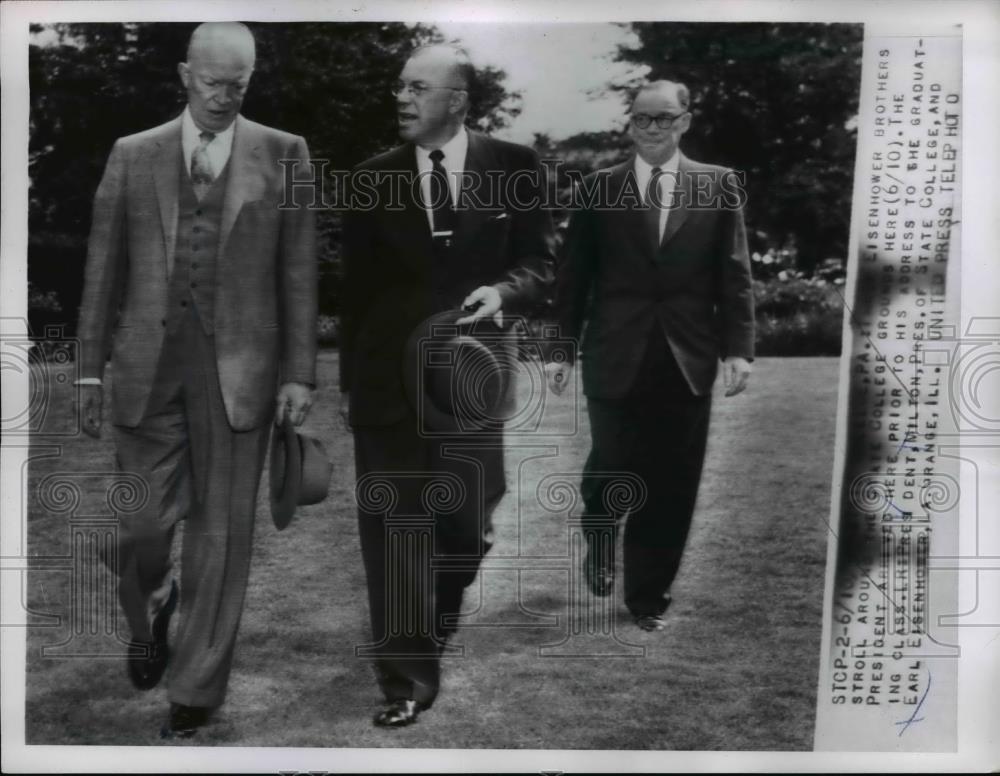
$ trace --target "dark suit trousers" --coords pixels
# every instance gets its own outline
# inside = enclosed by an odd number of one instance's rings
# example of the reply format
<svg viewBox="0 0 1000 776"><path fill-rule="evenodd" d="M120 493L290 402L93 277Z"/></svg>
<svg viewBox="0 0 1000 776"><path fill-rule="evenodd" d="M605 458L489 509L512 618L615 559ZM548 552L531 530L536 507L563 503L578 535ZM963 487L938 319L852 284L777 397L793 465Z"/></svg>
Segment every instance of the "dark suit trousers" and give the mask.
<svg viewBox="0 0 1000 776"><path fill-rule="evenodd" d="M430 705L439 688L440 649L455 629L465 587L474 581L481 561L492 545L492 513L505 491L502 429L443 437L428 437L417 434L417 420L413 416L388 426L354 427L360 538L368 586L373 643L360 649L358 654L374 656L379 683L388 700L411 699Z"/></svg>
<svg viewBox="0 0 1000 776"><path fill-rule="evenodd" d="M709 422L711 396L697 397L691 392L660 330L654 327L636 380L628 394L620 399L587 398L592 440L581 486L585 512L581 519L589 543L612 532L624 515L617 511L614 492L615 473L629 473L641 479L646 489L646 500L628 513L623 544L625 604L634 615L660 614L667 608L667 594L678 571L695 504L706 445Z"/></svg>
<svg viewBox="0 0 1000 776"><path fill-rule="evenodd" d="M171 545L177 521L185 519L181 557L180 625L170 653L168 681L169 701L186 705L215 707L224 700L249 572L257 490L271 424L246 432L233 432L229 425L219 386L213 338L203 332L192 306L170 321L148 405L138 427L114 426L119 468L141 475L149 488L148 499L139 511L121 517L118 553L119 597L134 638L149 641L151 620L168 598L172 578Z"/></svg>

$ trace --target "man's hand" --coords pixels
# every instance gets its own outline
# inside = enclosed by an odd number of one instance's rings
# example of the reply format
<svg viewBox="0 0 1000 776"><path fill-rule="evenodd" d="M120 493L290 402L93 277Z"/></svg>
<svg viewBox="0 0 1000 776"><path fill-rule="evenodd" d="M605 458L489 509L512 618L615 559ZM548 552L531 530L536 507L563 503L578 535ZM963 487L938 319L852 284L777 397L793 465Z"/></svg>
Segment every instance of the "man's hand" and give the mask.
<svg viewBox="0 0 1000 776"><path fill-rule="evenodd" d="M103 387L99 385L79 385L78 390L78 401L77 405L83 431L88 435L94 438L101 438L103 398Z"/></svg>
<svg viewBox="0 0 1000 776"><path fill-rule="evenodd" d="M276 396L275 424L281 426L286 416L294 426L300 426L304 421L312 403L312 389L308 386L300 383L290 382L281 385Z"/></svg>
<svg viewBox="0 0 1000 776"><path fill-rule="evenodd" d="M350 394L347 390L339 393L337 412L345 429L352 432L350 421Z"/></svg>
<svg viewBox="0 0 1000 776"><path fill-rule="evenodd" d="M468 316L459 319L456 323L460 325L468 324L488 316L493 316L493 321L498 328L502 326L503 317L501 309L502 301L499 291L491 286L481 286L470 293L462 303L463 308L479 304L477 308Z"/></svg>
<svg viewBox="0 0 1000 776"><path fill-rule="evenodd" d="M573 369L573 365L567 362L550 362L545 365L545 370L549 389L556 395L561 395L572 379Z"/></svg>
<svg viewBox="0 0 1000 776"><path fill-rule="evenodd" d="M723 374L725 390L725 397L733 396L743 391L746 387L751 371L751 365L746 359L739 357L732 357L726 359L723 363Z"/></svg>

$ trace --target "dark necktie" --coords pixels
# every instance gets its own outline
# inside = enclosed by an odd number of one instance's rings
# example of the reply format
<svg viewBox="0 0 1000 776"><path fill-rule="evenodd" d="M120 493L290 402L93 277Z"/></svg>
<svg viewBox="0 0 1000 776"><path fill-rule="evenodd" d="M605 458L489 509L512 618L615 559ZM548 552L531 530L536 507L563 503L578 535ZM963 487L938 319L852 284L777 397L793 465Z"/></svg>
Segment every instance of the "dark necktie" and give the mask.
<svg viewBox="0 0 1000 776"><path fill-rule="evenodd" d="M649 224L648 229L653 245L658 248L660 243L660 236L659 225L661 209L665 206L660 189L660 180L663 174L662 169L658 166L652 168L651 174L646 193L646 202L649 207L645 213Z"/></svg>
<svg viewBox="0 0 1000 776"><path fill-rule="evenodd" d="M196 196L200 201L207 192L214 179L211 163L207 153L207 147L215 137L214 133L204 131L199 134L200 143L194 150L191 160L191 179Z"/></svg>
<svg viewBox="0 0 1000 776"><path fill-rule="evenodd" d="M432 165L430 180L430 190L433 225L433 234L435 245L450 247L457 219L453 206L446 171L440 161L445 157L441 149L434 149L429 155Z"/></svg>

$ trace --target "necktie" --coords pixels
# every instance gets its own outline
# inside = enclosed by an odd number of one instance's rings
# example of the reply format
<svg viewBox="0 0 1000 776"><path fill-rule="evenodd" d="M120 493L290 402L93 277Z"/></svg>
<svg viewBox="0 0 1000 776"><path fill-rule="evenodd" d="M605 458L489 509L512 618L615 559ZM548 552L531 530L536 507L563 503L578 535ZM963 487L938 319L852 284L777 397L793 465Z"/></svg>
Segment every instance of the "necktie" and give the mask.
<svg viewBox="0 0 1000 776"><path fill-rule="evenodd" d="M199 134L200 142L193 152L191 160L191 178L196 197L200 201L207 192L214 179L211 163L207 153L207 147L215 137L214 133L204 131Z"/></svg>
<svg viewBox="0 0 1000 776"><path fill-rule="evenodd" d="M433 226L432 232L435 244L446 248L450 246L456 223L456 215L454 210L447 178L447 174L441 162L444 157L443 152L439 149L435 149L428 155L432 162L432 169L430 179L430 190Z"/></svg>
<svg viewBox="0 0 1000 776"><path fill-rule="evenodd" d="M661 235L660 230L660 218L661 210L666 204L663 200L660 189L660 180L663 174L662 169L658 166L653 168L651 174L646 194L646 202L649 207L646 213L648 228L654 246L659 247Z"/></svg>

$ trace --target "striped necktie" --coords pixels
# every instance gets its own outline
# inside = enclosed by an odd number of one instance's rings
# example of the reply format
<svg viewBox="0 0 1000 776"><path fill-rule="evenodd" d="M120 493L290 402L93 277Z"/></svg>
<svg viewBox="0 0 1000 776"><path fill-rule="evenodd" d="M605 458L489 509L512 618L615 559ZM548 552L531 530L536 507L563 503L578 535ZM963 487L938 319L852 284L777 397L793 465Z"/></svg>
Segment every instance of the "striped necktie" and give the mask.
<svg viewBox="0 0 1000 776"><path fill-rule="evenodd" d="M211 186L215 176L212 169L211 162L208 156L207 147L215 137L214 133L204 131L199 134L200 142L192 154L190 174L196 197L200 201L205 195Z"/></svg>

